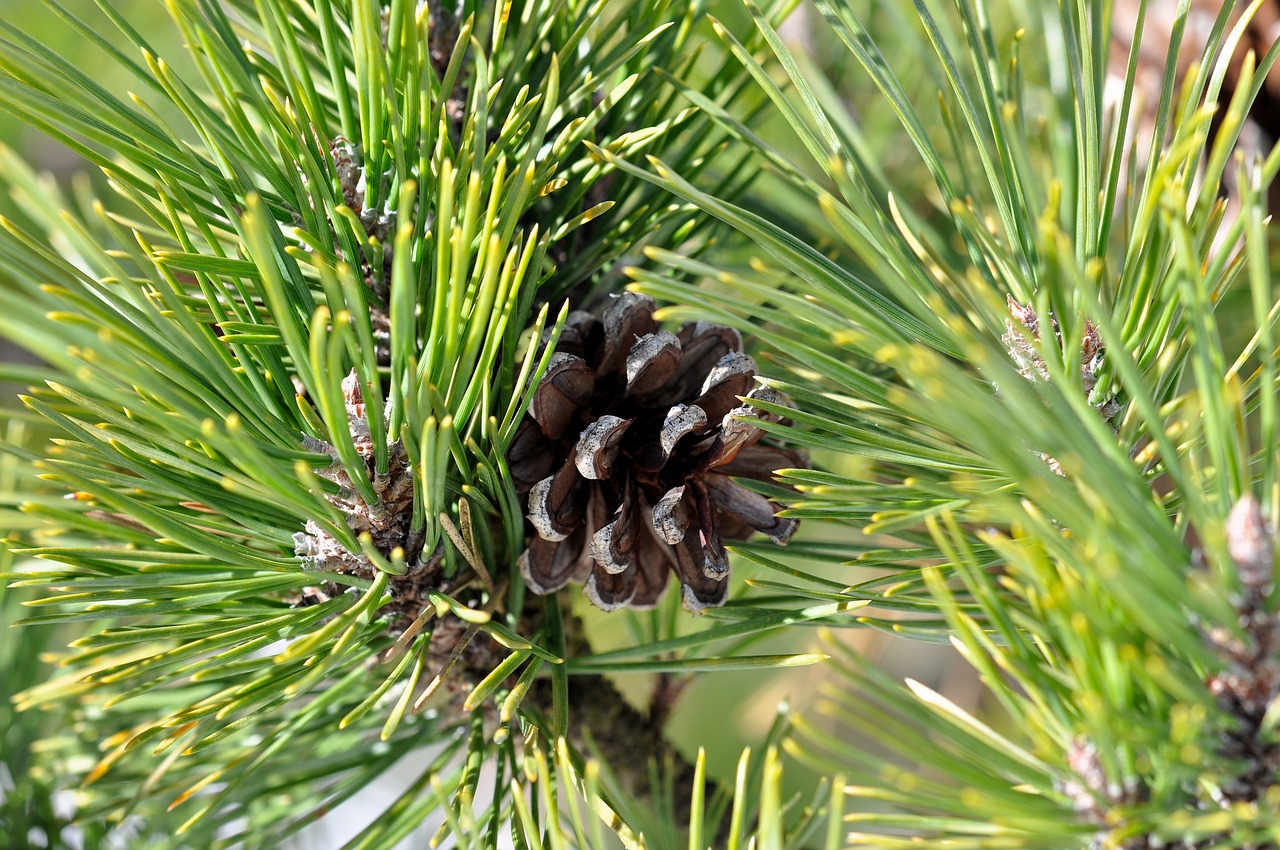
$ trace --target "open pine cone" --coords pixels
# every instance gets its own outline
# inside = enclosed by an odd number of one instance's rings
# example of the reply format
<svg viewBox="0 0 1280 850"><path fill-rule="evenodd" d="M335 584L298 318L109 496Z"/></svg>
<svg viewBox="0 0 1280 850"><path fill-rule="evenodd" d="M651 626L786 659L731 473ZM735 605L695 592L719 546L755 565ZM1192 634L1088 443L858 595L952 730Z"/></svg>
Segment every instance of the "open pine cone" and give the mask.
<svg viewBox="0 0 1280 850"><path fill-rule="evenodd" d="M731 480L731 476L768 480L776 469L805 465L797 453L759 444L764 431L750 420L778 422L780 416L750 406L750 399L783 404L781 393L755 385L755 363L745 354L737 331L710 323L686 324L676 335L658 328L650 298L630 293L614 298L600 319L583 311L570 314L548 368L508 452L511 471L536 533L518 562L527 584L536 593L549 595L571 582L585 582L586 595L602 609L656 605L673 571L682 583L685 607L695 610L725 602L729 569L724 539L745 539L757 530L784 544L794 531L797 521L776 517L779 505Z"/></svg>

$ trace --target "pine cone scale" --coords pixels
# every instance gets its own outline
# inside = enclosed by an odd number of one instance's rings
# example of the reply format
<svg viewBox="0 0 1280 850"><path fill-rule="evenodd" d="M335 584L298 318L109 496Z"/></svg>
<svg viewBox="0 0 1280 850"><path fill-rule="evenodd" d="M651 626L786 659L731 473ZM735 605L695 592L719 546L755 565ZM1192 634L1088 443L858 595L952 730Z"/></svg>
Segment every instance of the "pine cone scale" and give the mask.
<svg viewBox="0 0 1280 850"><path fill-rule="evenodd" d="M555 593L573 581L582 579L583 560L578 557L572 541L564 545L535 536L519 559L518 566L526 585L537 594L544 595Z"/></svg>
<svg viewBox="0 0 1280 850"><path fill-rule="evenodd" d="M658 331L636 340L626 360L627 393L635 398L644 398L650 394L664 389L680 367L682 356L681 343L675 335L665 331Z"/></svg>
<svg viewBox="0 0 1280 850"><path fill-rule="evenodd" d="M598 565L591 573L585 588L587 595L596 606L604 610L613 610L624 607L631 603L635 595L636 573L633 569L611 574Z"/></svg>
<svg viewBox="0 0 1280 850"><path fill-rule="evenodd" d="M673 547L677 559L676 574L682 585L685 607L695 611L700 611L708 607L720 607L727 598L728 584L726 580L709 577L702 566L703 555L690 536L686 536L682 541Z"/></svg>
<svg viewBox="0 0 1280 850"><path fill-rule="evenodd" d="M737 331L723 326L700 322L681 329L677 336L682 346L682 358L681 367L673 377L671 389L674 398L684 398L699 391L706 374L729 353L742 350L742 340Z"/></svg>
<svg viewBox="0 0 1280 850"><path fill-rule="evenodd" d="M717 580L727 578L729 571L728 555L725 549L718 507L700 478L691 483L690 490L698 528L698 543L704 555L702 566L703 573L706 577Z"/></svg>
<svg viewBox="0 0 1280 850"><path fill-rule="evenodd" d="M789 540L798 525L796 520L777 516L772 503L765 497L734 482L726 475L712 474L704 477L705 484L711 496L722 511L767 535L776 543L784 543Z"/></svg>
<svg viewBox="0 0 1280 850"><path fill-rule="evenodd" d="M657 468L666 462L680 440L692 433L702 430L708 424L708 417L704 409L697 404L685 405L677 404L669 410L663 424L660 434L661 463Z"/></svg>
<svg viewBox="0 0 1280 850"><path fill-rule="evenodd" d="M574 461L577 469L584 479L603 480L610 478L614 463L617 457L623 437L632 424L632 420L626 420L616 416L605 415L584 429L574 449Z"/></svg>
<svg viewBox="0 0 1280 850"><path fill-rule="evenodd" d="M772 470L787 468L799 468L804 466L804 459L793 451L771 446L764 446L755 444L735 452L731 458L716 465L713 471L723 475L766 480Z"/></svg>
<svg viewBox="0 0 1280 850"><path fill-rule="evenodd" d="M624 502L623 508L619 513L618 518L603 526L591 537L591 556L604 571L613 574L621 573L631 567L634 562L634 550L636 542L637 529L633 514Z"/></svg>
<svg viewBox="0 0 1280 850"><path fill-rule="evenodd" d="M549 363L546 376L535 392L530 409L531 416L542 428L544 434L551 439L557 439L563 435L580 408L590 402L595 386L595 374L582 358L556 351Z"/></svg>
<svg viewBox="0 0 1280 850"><path fill-rule="evenodd" d="M554 442L545 437L538 423L532 418L527 418L520 424L507 452L508 467L519 492L527 493L532 485L551 474L556 467L556 457L554 449Z"/></svg>
<svg viewBox="0 0 1280 850"><path fill-rule="evenodd" d="M684 538L692 515L686 497L686 486L678 486L668 491L652 508L652 525L659 538L664 542L674 546Z"/></svg>
<svg viewBox="0 0 1280 850"><path fill-rule="evenodd" d="M652 308L646 309L646 302L653 304L650 300L632 293L624 293L613 301L604 314L603 323L605 338L604 350L597 369L597 375L619 375L622 371L619 367L626 363L636 340L660 330L652 315Z"/></svg>
<svg viewBox="0 0 1280 850"><path fill-rule="evenodd" d="M583 481L572 464L567 464L558 471L535 484L529 495L529 517L540 537L553 542L566 539L583 522L588 493Z"/></svg>

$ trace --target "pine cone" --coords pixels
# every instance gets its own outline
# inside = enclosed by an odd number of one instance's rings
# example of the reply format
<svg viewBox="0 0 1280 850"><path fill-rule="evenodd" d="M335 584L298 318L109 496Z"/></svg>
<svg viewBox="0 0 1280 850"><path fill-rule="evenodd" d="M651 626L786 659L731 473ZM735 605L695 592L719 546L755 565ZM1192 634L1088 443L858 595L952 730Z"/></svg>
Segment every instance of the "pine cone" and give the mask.
<svg viewBox="0 0 1280 850"><path fill-rule="evenodd" d="M797 522L775 516L779 505L731 480L731 476L769 480L775 469L805 465L798 453L757 443L765 432L750 420L779 422L780 417L740 402L738 396L780 404L785 398L767 387L755 387L755 366L734 329L707 323L686 324L676 335L658 328L651 298L629 293L616 297L599 318L581 311L570 314L548 368L508 452L511 474L527 503L534 534L518 563L526 582L536 594L551 594L571 582L584 582L587 596L602 609L655 606L674 571L683 586L685 607L694 610L724 604L729 570L725 539L747 539L756 529L785 544Z"/></svg>

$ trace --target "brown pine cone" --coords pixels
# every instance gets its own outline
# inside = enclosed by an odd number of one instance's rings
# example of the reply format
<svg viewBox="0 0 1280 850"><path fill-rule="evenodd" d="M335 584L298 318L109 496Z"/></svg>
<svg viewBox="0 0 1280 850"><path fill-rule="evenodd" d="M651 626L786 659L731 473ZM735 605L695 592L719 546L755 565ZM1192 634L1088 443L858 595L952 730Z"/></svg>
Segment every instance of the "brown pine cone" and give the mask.
<svg viewBox="0 0 1280 850"><path fill-rule="evenodd" d="M805 465L798 453L758 443L765 432L749 420L778 422L780 417L740 402L738 396L776 403L786 401L777 391L755 385L755 362L743 352L738 332L710 323L686 324L676 335L658 328L652 299L628 292L612 300L600 319L584 311L570 314L544 377L508 452L510 468L535 533L518 561L526 583L537 594L551 594L571 582L584 582L587 596L602 609L653 607L660 598L673 571L682 583L685 607L695 611L725 602L729 569L724 539L745 539L757 530L784 544L795 530L796 521L775 516L779 505L731 480L731 476L769 481L775 469Z"/></svg>

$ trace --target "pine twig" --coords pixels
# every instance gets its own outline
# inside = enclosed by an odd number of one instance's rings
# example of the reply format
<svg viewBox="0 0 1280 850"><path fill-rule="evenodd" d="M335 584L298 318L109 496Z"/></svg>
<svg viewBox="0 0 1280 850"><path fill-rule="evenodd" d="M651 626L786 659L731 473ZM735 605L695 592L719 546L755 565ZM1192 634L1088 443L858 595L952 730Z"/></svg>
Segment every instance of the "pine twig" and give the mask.
<svg viewBox="0 0 1280 850"><path fill-rule="evenodd" d="M575 748L584 753L596 752L618 780L623 791L632 799L649 803L656 809L662 803L649 770L651 760L666 768L670 785L674 790L671 812L677 823L689 823L696 768L665 736L665 724L674 705L674 698L667 706L667 711L645 713L635 708L605 675L570 676L568 693L569 715L568 739ZM591 654L582 620L575 616L567 616L565 622L566 653L571 657ZM549 716L552 703L552 688L549 680L541 680L529 694L530 703ZM706 780L703 790L709 800L718 786L714 781Z"/></svg>

